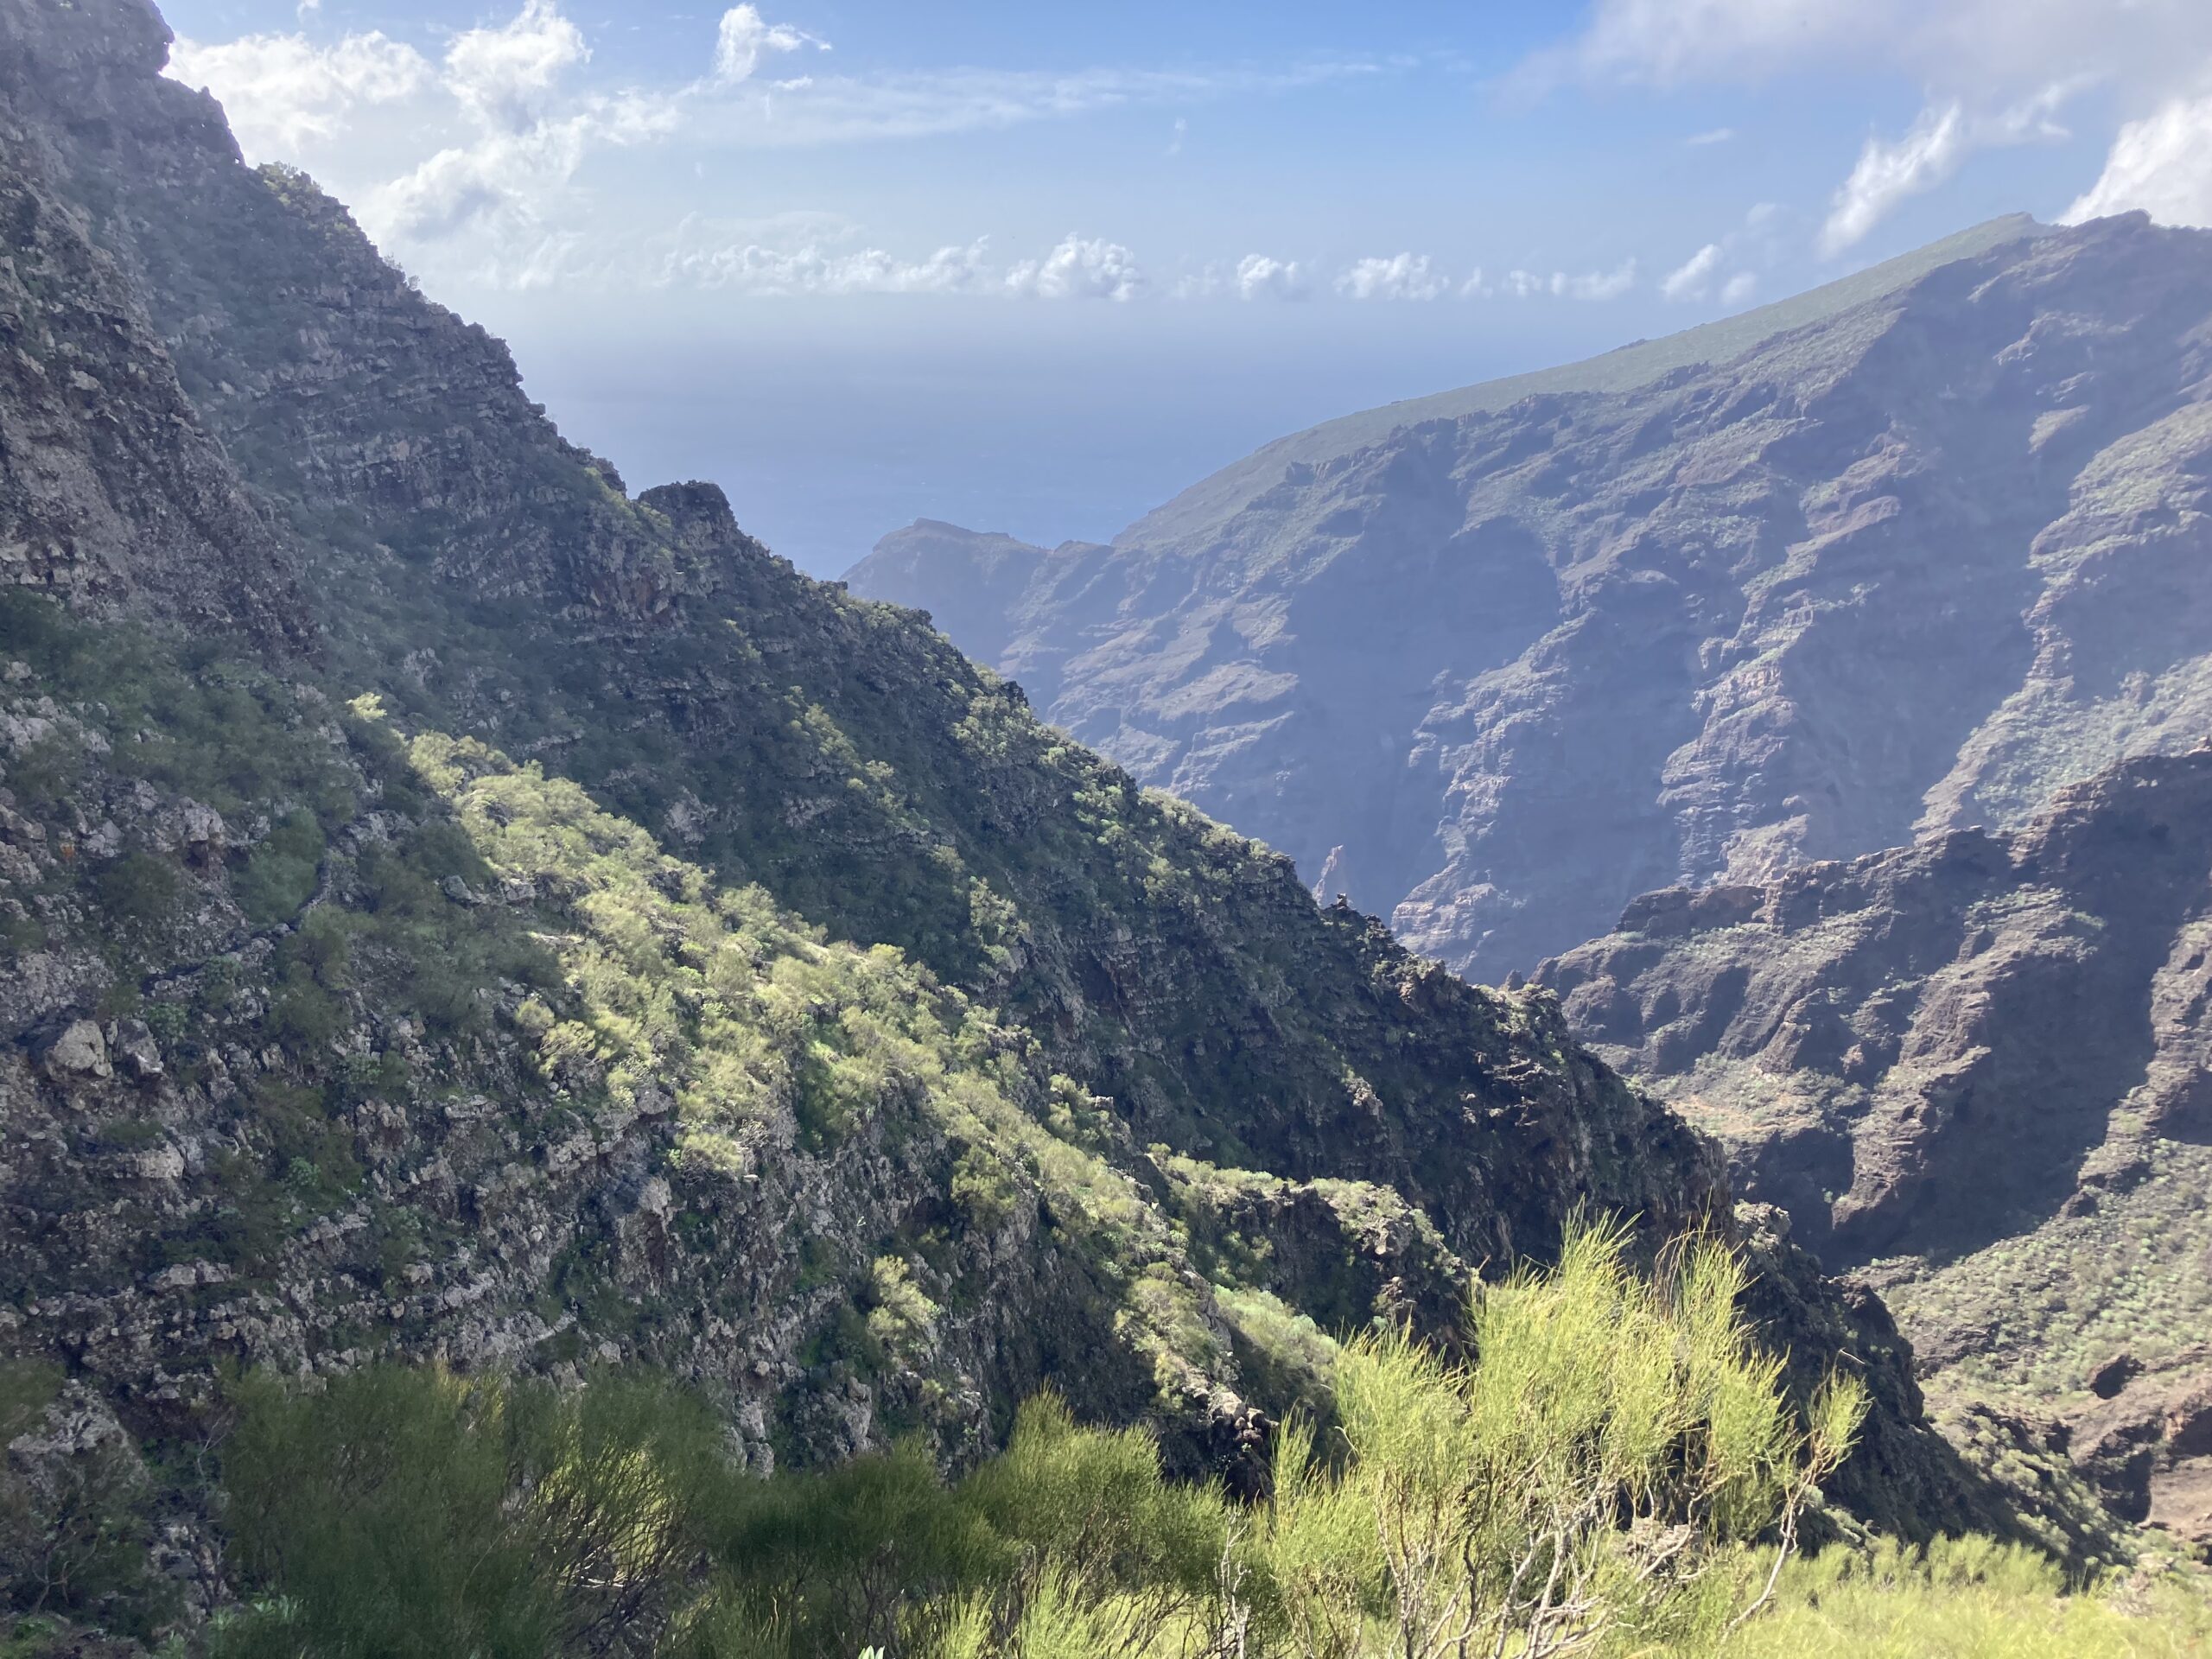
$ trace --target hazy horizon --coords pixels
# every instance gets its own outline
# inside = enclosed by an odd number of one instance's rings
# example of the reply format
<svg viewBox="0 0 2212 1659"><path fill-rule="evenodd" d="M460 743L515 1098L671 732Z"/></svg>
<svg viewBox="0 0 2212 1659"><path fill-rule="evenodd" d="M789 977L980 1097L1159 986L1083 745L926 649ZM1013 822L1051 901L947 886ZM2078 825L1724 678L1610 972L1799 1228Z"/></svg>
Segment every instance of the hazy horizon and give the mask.
<svg viewBox="0 0 2212 1659"><path fill-rule="evenodd" d="M1044 542L1108 537L1179 489L1268 439L1359 408L1588 356L1795 293L2006 212L2051 220L2142 205L2170 224L2212 221L2212 9L2151 0L2115 15L2078 0L1721 3L1688 10L1605 0L1581 8L1318 5L1126 6L1110 16L992 3L938 11L859 0L605 11L556 0L175 0L173 75L219 94L249 156L306 167L433 296L510 340L533 395L636 486L683 474L721 481L747 526L810 570L834 575L912 518L935 516Z"/></svg>
<svg viewBox="0 0 2212 1659"><path fill-rule="evenodd" d="M632 490L683 477L721 484L747 529L815 574L839 575L887 531L928 517L1051 545L1064 540L1104 541L1193 481L1275 438L1350 411L1590 355L1589 343L1564 330L1532 329L1516 339L1437 339L1402 327L1300 341L1277 316L1180 317L1172 331L1136 330L1124 312L1100 311L1092 333L1073 338L1016 320L970 318L971 330L936 332L920 340L851 327L641 354L627 344L596 346L525 317L512 333L526 385L573 439L616 464ZM957 421L936 418L950 397L960 399Z"/></svg>

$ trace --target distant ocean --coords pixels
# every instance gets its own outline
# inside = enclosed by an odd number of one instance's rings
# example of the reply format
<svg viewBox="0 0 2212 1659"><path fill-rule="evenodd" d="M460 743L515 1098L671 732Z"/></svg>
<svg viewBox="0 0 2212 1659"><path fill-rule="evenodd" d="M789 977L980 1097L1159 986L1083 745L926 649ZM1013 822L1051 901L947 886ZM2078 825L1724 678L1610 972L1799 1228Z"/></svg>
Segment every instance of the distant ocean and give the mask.
<svg viewBox="0 0 2212 1659"><path fill-rule="evenodd" d="M536 397L572 439L613 461L633 491L678 478L709 478L724 486L743 527L812 574L834 577L866 555L880 535L923 516L1050 544L1066 539L1104 540L1199 478L1274 438L1355 410L1585 354L1620 343L1624 312L1576 319L1604 334L1472 338L1472 308L1328 306L1259 308L922 301L839 301L830 316L803 302L747 302L728 334L702 340L580 342L527 315L500 321Z"/></svg>

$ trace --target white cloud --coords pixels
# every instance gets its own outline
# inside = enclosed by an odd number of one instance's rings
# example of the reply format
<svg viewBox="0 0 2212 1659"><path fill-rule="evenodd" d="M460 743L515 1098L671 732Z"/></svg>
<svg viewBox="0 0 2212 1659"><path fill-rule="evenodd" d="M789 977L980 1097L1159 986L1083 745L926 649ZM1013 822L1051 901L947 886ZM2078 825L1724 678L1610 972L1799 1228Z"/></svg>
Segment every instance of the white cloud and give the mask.
<svg viewBox="0 0 2212 1659"><path fill-rule="evenodd" d="M355 205L368 233L424 273L523 287L580 273L606 275L626 257L630 281L647 280L641 249L652 240L624 201L587 197L592 159L605 149L680 137L687 148L679 171L704 180L720 152L905 139L1075 118L1111 109L1275 93L1385 70L1371 61L1056 72L959 69L901 75L772 77L767 66L779 56L829 45L747 3L720 8L711 62L690 81L616 92L594 63L590 41L557 0L505 0L501 19L460 32L434 56L380 34L357 34L325 46L300 33L252 35L219 45L180 41L169 72L222 98L250 156L306 164ZM982 261L975 244L916 259L880 249L728 241L690 257L723 258L725 286L830 292L973 287ZM1153 290L1134 256L1118 244L1071 237L1048 253L993 274L989 284L1002 293L1128 298ZM1214 273L1218 292L1288 297L1307 287L1306 272L1287 260ZM1174 118L1179 143L1189 118Z"/></svg>
<svg viewBox="0 0 2212 1659"><path fill-rule="evenodd" d="M256 160L296 153L309 142L334 136L358 106L391 103L423 91L431 78L430 64L414 48L375 32L348 36L329 47L319 47L300 35L256 35L212 46L183 37L175 41L167 73L185 85L205 88L220 100L243 149Z"/></svg>
<svg viewBox="0 0 2212 1659"><path fill-rule="evenodd" d="M925 259L907 259L879 247L840 248L858 236L858 228L832 214L799 214L769 222L734 226L696 216L633 252L616 251L603 256L588 273L600 281L641 280L654 286L681 285L753 296L878 293L955 294L1059 299L1092 298L1126 302L1163 292L1175 300L1300 300L1311 293L1306 270L1300 262L1248 254L1232 269L1210 264L1160 288L1144 272L1129 249L1109 241L1071 235L1041 257L1020 260L1001 270L990 262L987 238L942 248Z"/></svg>
<svg viewBox="0 0 2212 1659"><path fill-rule="evenodd" d="M534 245L522 241L511 247L494 247L476 269L475 278L485 286L524 291L546 289L569 280L582 260L591 240L581 232L563 231L544 232Z"/></svg>
<svg viewBox="0 0 2212 1659"><path fill-rule="evenodd" d="M1542 54L1530 67L1548 81L1573 73L1594 79L1668 86L1698 79L1760 76L1841 33L1841 27L1859 8L1851 0L1599 0L1586 32L1571 48Z"/></svg>
<svg viewBox="0 0 2212 1659"><path fill-rule="evenodd" d="M1684 142L1688 147L1705 147L1728 143L1737 136L1734 128L1721 127L1691 135Z"/></svg>
<svg viewBox="0 0 2212 1659"><path fill-rule="evenodd" d="M1819 238L1821 253L1831 257L1855 245L1904 200L1936 188L1952 175L1972 150L2069 137L2055 118L2057 109L2085 84L2075 79L2050 83L2030 96L1994 114L1972 118L1959 100L1925 109L1905 135L1891 143L1870 137L1853 170L1835 194Z"/></svg>
<svg viewBox="0 0 2212 1659"><path fill-rule="evenodd" d="M370 191L360 204L361 221L372 235L418 243L442 239L472 228L485 227L509 239L534 235L559 196L569 188L592 148L598 145L630 146L665 137L676 129L679 118L672 105L635 96L589 101L575 112L560 118L541 120L519 130L486 130L471 144L445 148L409 172Z"/></svg>
<svg viewBox="0 0 2212 1659"><path fill-rule="evenodd" d="M1541 88L1567 79L1669 86L1706 81L1758 82L1786 71L1871 66L1898 72L1971 105L2000 104L2049 80L2053 64L2136 86L2171 84L2176 73L2189 74L2212 52L2212 10L2196 0L1597 0L1585 30L1567 46L1538 54L1522 70L1522 83Z"/></svg>
<svg viewBox="0 0 2212 1659"><path fill-rule="evenodd" d="M379 123L380 149L389 153L410 133L421 133L420 147L399 149L401 171L353 190L365 227L378 239L423 245L481 228L497 239L486 257L500 270L543 271L550 238L544 216L595 145L631 144L668 135L679 124L679 102L668 95L574 96L562 92L563 78L591 55L583 35L551 0L526 0L510 22L465 31L452 41L437 68L414 48L376 34L350 35L326 48L299 35L251 36L218 47L179 41L168 72L181 81L207 85L224 101L244 148L253 159L298 159L339 137L356 110L371 105L409 105Z"/></svg>
<svg viewBox="0 0 2212 1659"><path fill-rule="evenodd" d="M1402 251L1389 257L1371 257L1360 259L1341 274L1336 284L1340 291L1354 300L1431 301L1440 297L1449 289L1449 280L1434 267L1427 256Z"/></svg>
<svg viewBox="0 0 2212 1659"><path fill-rule="evenodd" d="M1516 269L1507 273L1501 284L1503 291L1516 298L1547 296L1603 302L1618 297L1633 288L1638 264L1631 258L1609 272L1594 271L1575 274L1555 270L1548 274Z"/></svg>
<svg viewBox="0 0 2212 1659"><path fill-rule="evenodd" d="M1309 292L1303 270L1299 262L1282 260L1255 253L1247 255L1238 262L1234 277L1238 298L1246 301L1265 298L1281 299L1301 299Z"/></svg>
<svg viewBox="0 0 2212 1659"><path fill-rule="evenodd" d="M2018 143L2039 139L2065 140L2073 135L2056 119L2058 110L2069 100L2094 83L2094 76L2075 75L2052 81L1979 124L1977 141L1985 143Z"/></svg>
<svg viewBox="0 0 2212 1659"><path fill-rule="evenodd" d="M2112 190L2101 180L2082 200L2162 202L2168 213L2195 213L2201 148L2187 141L2212 48L2212 6L2202 0L1594 0L1585 29L1567 45L1535 54L1512 78L1522 90L1540 92L1567 80L1675 87L1702 82L1761 83L1783 74L1866 70L1904 77L1927 88L1928 113L1901 139L1870 142L1836 201L1820 239L1830 253L1855 243L1897 203L1951 176L1971 149L2058 136L2052 112L2074 89L2093 81L2106 89L2125 124L2107 163ZM2070 80L2051 86L2053 67L2063 67Z"/></svg>
<svg viewBox="0 0 2212 1659"><path fill-rule="evenodd" d="M2174 99L2150 115L2124 125L2114 140L2101 175L2090 189L2071 205L2063 217L2069 223L2138 208L2162 224L2212 227L2212 93L2196 99Z"/></svg>
<svg viewBox="0 0 2212 1659"><path fill-rule="evenodd" d="M1633 287L1637 271L1637 262L1630 258L1610 272L1586 274L1569 278L1564 290L1569 297L1599 301L1611 300L1626 293Z"/></svg>
<svg viewBox="0 0 2212 1659"><path fill-rule="evenodd" d="M997 129L1143 105L1268 96L1388 72L1388 67L1364 60L1313 61L1274 68L1249 66L1166 69L1092 68L1071 72L962 68L895 75L796 77L765 85L754 76L770 54L829 44L741 5L720 19L713 71L696 82L626 96L663 103L679 114L686 136L703 146L779 148L888 141ZM257 159L300 160L308 141L332 134L349 102L361 100L370 47L410 66L409 92L437 90L430 64L419 52L372 34L327 49L295 35L252 36L219 46L179 41L170 73L258 110L241 121L258 147ZM448 49L443 90L481 124L517 130L563 113L562 84L569 69L590 61L589 44L554 0L528 0L507 24L467 30ZM425 107L411 161L451 142L451 111ZM378 137L404 146L406 130L385 122ZM1188 117L1177 118L1173 132L1186 133Z"/></svg>
<svg viewBox="0 0 2212 1659"><path fill-rule="evenodd" d="M1708 294L1725 254L1719 244L1707 244L1661 282L1662 297L1673 302L1701 299Z"/></svg>
<svg viewBox="0 0 2212 1659"><path fill-rule="evenodd" d="M493 240L482 270L503 274L499 285L529 286L546 279L549 244L557 251L582 233L550 231L548 219L594 148L625 147L668 137L682 125L683 93L566 94L561 88L566 75L592 55L583 35L553 0L527 0L507 24L467 30L452 41L438 82L476 134L470 142L442 147L410 170L369 190L361 200L361 220L373 237L421 245L481 231Z"/></svg>
<svg viewBox="0 0 2212 1659"><path fill-rule="evenodd" d="M747 3L728 10L720 20L714 60L714 79L726 86L749 79L770 54L795 52L809 46L829 51L829 43L789 25L766 23L756 6Z"/></svg>
<svg viewBox="0 0 2212 1659"><path fill-rule="evenodd" d="M495 134L474 144L443 149L406 174L377 188L359 205L363 222L373 237L418 241L442 239L507 213L524 213L524 204L565 187L583 159L586 135L573 124L540 126L524 134Z"/></svg>
<svg viewBox="0 0 2212 1659"><path fill-rule="evenodd" d="M1723 306L1738 306L1747 301L1758 287L1758 276L1745 267L1751 263L1777 264L1783 250L1773 228L1781 211L1773 202L1755 203L1745 214L1741 226L1706 244L1659 282L1660 293L1668 302L1705 302L1717 296Z"/></svg>
<svg viewBox="0 0 2212 1659"><path fill-rule="evenodd" d="M824 75L782 89L795 95L772 99L739 96L703 101L690 113L701 139L737 147L792 148L901 140L1010 127L1141 105L1279 94L1334 80L1379 73L1370 63L1315 63L1278 71L1244 68L1173 70L1101 68L1067 73L969 68L866 77Z"/></svg>
<svg viewBox="0 0 2212 1659"><path fill-rule="evenodd" d="M1147 280L1128 248L1103 239L1085 238L1071 233L1041 259L1020 262L1007 271L1003 283L1009 293L1045 299L1097 298L1125 302L1146 290Z"/></svg>
<svg viewBox="0 0 2212 1659"><path fill-rule="evenodd" d="M1171 297L1178 301L1197 301L1219 298L1228 290L1230 280L1217 264L1210 263L1195 271L1180 275L1167 290Z"/></svg>
<svg viewBox="0 0 2212 1659"><path fill-rule="evenodd" d="M445 56L442 82L469 115L487 125L518 130L542 118L548 98L567 70L587 60L591 54L581 31L561 14L554 0L527 0L515 19L500 27L472 29L455 38Z"/></svg>
<svg viewBox="0 0 2212 1659"><path fill-rule="evenodd" d="M1172 125L1170 142L1165 152L1167 156L1173 157L1180 155L1184 149L1188 132L1188 121L1186 118L1177 117Z"/></svg>
<svg viewBox="0 0 2212 1659"><path fill-rule="evenodd" d="M569 251L561 275L579 286L598 289L683 289L752 298L877 294L1006 296L1005 275L991 263L987 238L944 246L921 257L910 257L864 240L861 227L838 213L801 211L747 220L689 213L671 230L641 238L596 238Z"/></svg>
<svg viewBox="0 0 2212 1659"><path fill-rule="evenodd" d="M753 243L707 250L689 250L670 254L655 274L654 280L758 296L943 293L983 292L994 283L983 240L962 246L947 246L922 260L906 261L879 247L840 252L810 243L791 250Z"/></svg>
<svg viewBox="0 0 2212 1659"><path fill-rule="evenodd" d="M1962 106L1956 102L1924 111L1905 136L1893 143L1869 137L1854 169L1837 191L1819 238L1821 253L1832 257L1861 240L1888 213L1905 199L1935 188L1955 172L1967 149L1967 124Z"/></svg>

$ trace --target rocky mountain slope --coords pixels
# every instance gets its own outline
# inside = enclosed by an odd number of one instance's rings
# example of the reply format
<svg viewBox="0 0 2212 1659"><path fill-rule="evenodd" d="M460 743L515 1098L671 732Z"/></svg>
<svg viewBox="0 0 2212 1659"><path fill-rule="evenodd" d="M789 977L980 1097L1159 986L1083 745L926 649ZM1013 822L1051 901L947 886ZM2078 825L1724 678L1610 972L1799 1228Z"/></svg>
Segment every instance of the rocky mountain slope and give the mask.
<svg viewBox="0 0 2212 1659"><path fill-rule="evenodd" d="M1289 862L1077 748L912 615L807 581L744 534L711 485L627 490L527 401L504 346L416 294L308 180L245 167L213 102L159 77L168 33L143 0L0 0L0 111L10 159L0 423L0 1414L11 1446L0 1573L66 1611L95 1592L52 1584L67 1527L151 1541L145 1572L204 1609L229 1593L197 1480L223 1427L222 1367L337 1371L382 1357L569 1374L599 1362L649 1364L703 1389L758 1465L834 1458L915 1433L957 1461L1002 1437L1014 1402L1049 1381L1088 1416L1157 1424L1173 1465L1249 1483L1271 1414L1308 1398L1332 1334L1384 1317L1441 1327L1470 1263L1543 1254L1578 1205L1638 1216L1649 1238L1707 1220L1759 1255L1758 1313L1806 1382L1843 1351L1874 1381L1879 1413L1838 1492L1889 1526L2006 1522L1929 1427L1886 1312L1730 1207L1716 1148L1573 1044L1551 995L1471 988L1348 909L1316 906Z"/></svg>
<svg viewBox="0 0 2212 1659"><path fill-rule="evenodd" d="M1103 547L1028 550L927 524L893 535L849 575L855 590L930 609L958 640L1022 683L1049 720L1224 820L1290 853L1319 890L1389 916L1409 944L1477 977L1499 979L1606 929L1637 893L1672 884L1762 881L1798 863L1876 851L1933 829L2022 823L2059 789L2126 755L2187 748L2212 721L2212 580L2203 499L2212 432L2212 233L2154 229L2138 216L2057 231L2003 220L1795 301L1557 372L1392 406L1287 438L1198 485Z"/></svg>
<svg viewBox="0 0 2212 1659"><path fill-rule="evenodd" d="M1897 1306L1924 1368L2060 1412L2075 1455L2126 1511L2212 1541L2212 1370L2200 1344L2212 1307L2212 744L2182 755L2132 760L2061 792L2049 810L2017 832L1953 831L1900 850L1792 869L1769 884L1659 891L1631 904L1614 933L1541 965L1536 982L1560 993L1571 1022L1605 1054L1725 1139L1742 1185L1795 1217L1795 1236L1835 1266L1866 1267Z"/></svg>

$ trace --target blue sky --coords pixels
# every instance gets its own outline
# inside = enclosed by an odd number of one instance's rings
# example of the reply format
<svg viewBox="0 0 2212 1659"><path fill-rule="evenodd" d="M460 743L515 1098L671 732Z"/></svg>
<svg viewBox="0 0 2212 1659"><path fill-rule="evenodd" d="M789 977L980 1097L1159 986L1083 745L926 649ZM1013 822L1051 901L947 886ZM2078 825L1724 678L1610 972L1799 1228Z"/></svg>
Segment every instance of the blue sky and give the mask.
<svg viewBox="0 0 2212 1659"><path fill-rule="evenodd" d="M749 527L813 570L834 573L907 518L934 515L1041 540L1104 537L1188 482L1270 437L1353 408L1598 352L1796 290L1996 213L2024 209L2048 219L2141 206L2169 223L2212 223L2212 4L2190 0L1617 0L1562 3L922 4L916 0L774 0L733 8L575 1L170 0L175 74L221 97L250 157L307 167L432 294L511 340L533 393L639 488L675 475L717 478Z"/></svg>

